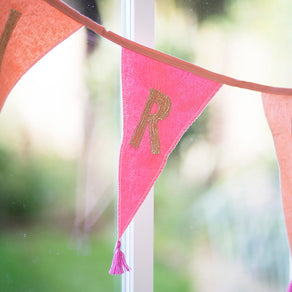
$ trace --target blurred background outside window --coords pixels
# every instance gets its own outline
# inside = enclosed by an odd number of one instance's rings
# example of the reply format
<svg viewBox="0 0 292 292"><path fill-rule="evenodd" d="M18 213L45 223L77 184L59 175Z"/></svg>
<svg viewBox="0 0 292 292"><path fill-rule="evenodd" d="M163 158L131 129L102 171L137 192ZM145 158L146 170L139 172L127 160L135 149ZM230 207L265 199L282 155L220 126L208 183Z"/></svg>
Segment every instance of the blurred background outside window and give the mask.
<svg viewBox="0 0 292 292"><path fill-rule="evenodd" d="M42 59L21 79L8 98L0 117L0 291L120 291L120 278L108 275L116 235L115 215L117 188L117 175L120 138L120 47L98 37L83 28L58 46ZM289 276L289 253L281 202L278 171L272 139L263 112L260 93L223 86L200 117L188 130L170 156L165 169L155 185L155 246L154 291L219 292L274 292L285 291ZM245 80L279 86L291 87L292 60L290 54L292 47L292 1L286 0L156 0L156 49L222 74ZM121 33L119 0L81 1L66 0L69 4L116 33Z"/></svg>

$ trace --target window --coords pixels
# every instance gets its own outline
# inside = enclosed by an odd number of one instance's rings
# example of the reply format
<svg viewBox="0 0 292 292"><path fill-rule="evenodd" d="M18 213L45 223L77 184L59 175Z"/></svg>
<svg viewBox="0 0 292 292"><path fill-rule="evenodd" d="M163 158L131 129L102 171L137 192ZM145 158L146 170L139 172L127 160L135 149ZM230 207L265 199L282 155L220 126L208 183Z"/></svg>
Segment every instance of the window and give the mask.
<svg viewBox="0 0 292 292"><path fill-rule="evenodd" d="M199 118L190 128L171 155L166 167L155 186L155 262L154 283L155 291L163 291L161 279L165 279L166 286L169 278L177 280L168 288L172 291L237 291L239 286L244 291L285 291L288 281L289 253L282 209L277 166L271 137L262 108L260 93L223 86ZM282 86L291 86L291 74L290 57L286 55L287 47L291 47L289 18L287 13L291 13L291 5L286 1L196 1L170 1L156 0L156 48L206 68L240 79Z"/></svg>
<svg viewBox="0 0 292 292"><path fill-rule="evenodd" d="M119 47L101 38L97 40L97 49L89 54L86 46L87 32L84 28L47 55L26 74L11 93L0 116L0 287L6 291L151 291L153 281L154 291L211 291L236 291L238 286L245 291L281 291L286 289L288 278L288 248L282 211L277 167L271 136L264 117L259 93L224 86L196 122L188 130L171 155L165 169L155 185L155 197L150 195L129 232L125 235L123 247L127 249L128 262L135 269L121 278L108 275L116 234L114 197L117 193L117 164L121 137L120 132ZM149 46L154 46L154 23L155 27L155 45L157 49L214 71L241 79L281 86L291 86L291 17L292 7L288 0L275 1L257 0L236 1L136 0L109 1L99 0L98 7L103 26L115 32L121 33ZM153 207L155 211L155 234L153 242Z"/></svg>

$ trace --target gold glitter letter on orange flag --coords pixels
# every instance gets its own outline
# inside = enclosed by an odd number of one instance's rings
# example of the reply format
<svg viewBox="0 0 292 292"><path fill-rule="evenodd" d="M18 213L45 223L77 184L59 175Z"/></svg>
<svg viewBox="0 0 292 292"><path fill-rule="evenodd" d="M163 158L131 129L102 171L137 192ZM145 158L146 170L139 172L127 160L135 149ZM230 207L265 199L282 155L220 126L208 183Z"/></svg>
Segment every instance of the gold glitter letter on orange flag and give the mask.
<svg viewBox="0 0 292 292"><path fill-rule="evenodd" d="M21 13L11 8L8 19L1 36L0 41L0 73L1 71L1 65L2 61L8 42L17 23L21 15Z"/></svg>
<svg viewBox="0 0 292 292"><path fill-rule="evenodd" d="M23 74L41 58L59 43L61 42L82 26L77 22L42 0L2 0L0 3L0 95L0 109L2 108L7 96L13 87Z"/></svg>

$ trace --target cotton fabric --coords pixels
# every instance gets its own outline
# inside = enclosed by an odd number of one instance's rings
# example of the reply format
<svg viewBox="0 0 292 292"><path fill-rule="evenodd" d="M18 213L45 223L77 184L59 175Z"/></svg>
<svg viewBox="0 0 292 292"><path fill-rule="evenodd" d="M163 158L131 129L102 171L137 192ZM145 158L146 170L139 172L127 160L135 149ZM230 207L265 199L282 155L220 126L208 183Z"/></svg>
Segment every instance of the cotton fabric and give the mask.
<svg viewBox="0 0 292 292"><path fill-rule="evenodd" d="M3 33L5 26L7 22L10 10L14 9L22 14L16 25L9 40L3 56L0 74L0 109L2 108L8 94L16 83L27 70L54 47L68 37L82 26L81 24L72 19L42 0L0 0L0 38Z"/></svg>
<svg viewBox="0 0 292 292"><path fill-rule="evenodd" d="M199 115L211 99L220 88L222 84L205 79L190 73L165 64L127 49L122 48L122 81L123 103L123 114L124 118L123 127L123 138L120 155L119 178L118 226L119 230L118 234L118 238L120 238L143 202L154 183L160 174L165 165L169 155L179 141L183 134ZM171 109L166 119L162 120L158 122L159 137L161 150L160 154L152 154L150 142L149 129L146 130L138 149L134 148L130 143L131 138L139 122L151 88L155 89L168 96L171 101Z"/></svg>

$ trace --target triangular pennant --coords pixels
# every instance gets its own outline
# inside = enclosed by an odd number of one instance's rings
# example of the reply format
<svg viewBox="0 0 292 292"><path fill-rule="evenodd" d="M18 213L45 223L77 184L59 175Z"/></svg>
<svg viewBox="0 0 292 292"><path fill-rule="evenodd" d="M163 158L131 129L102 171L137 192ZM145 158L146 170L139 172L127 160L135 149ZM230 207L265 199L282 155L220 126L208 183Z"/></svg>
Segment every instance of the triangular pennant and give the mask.
<svg viewBox="0 0 292 292"><path fill-rule="evenodd" d="M8 94L16 83L27 70L49 51L59 43L65 39L82 26L81 24L72 19L42 0L1 0L0 3L0 91L0 109L1 109Z"/></svg>
<svg viewBox="0 0 292 292"><path fill-rule="evenodd" d="M118 240L122 235L146 197L149 191L160 174L165 165L169 155L187 129L199 115L219 89L222 84L208 80L134 52L123 47L122 54L122 75L123 109L124 120L122 145L120 154L118 220Z"/></svg>
<svg viewBox="0 0 292 292"><path fill-rule="evenodd" d="M280 171L281 189L283 206L286 226L290 248L292 252L292 96L286 95L286 96L267 94L262 93L262 96L265 113L268 122L272 133ZM292 281L288 291L292 292Z"/></svg>

